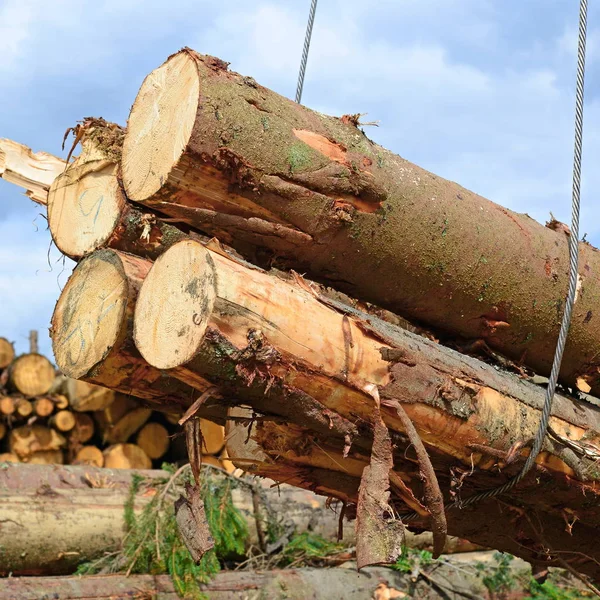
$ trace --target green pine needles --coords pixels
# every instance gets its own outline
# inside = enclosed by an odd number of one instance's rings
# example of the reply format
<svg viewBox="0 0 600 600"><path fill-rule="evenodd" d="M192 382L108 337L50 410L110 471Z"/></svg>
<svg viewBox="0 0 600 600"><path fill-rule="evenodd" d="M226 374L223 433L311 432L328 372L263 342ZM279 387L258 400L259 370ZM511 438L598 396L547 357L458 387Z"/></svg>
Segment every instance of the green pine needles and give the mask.
<svg viewBox="0 0 600 600"><path fill-rule="evenodd" d="M81 565L77 574L109 573L122 572L129 573L169 574L180 597L198 599L204 597L199 588L200 583L209 581L221 568L220 561L244 556L248 534L247 523L240 511L233 505L231 492L237 481L215 470L206 468L202 471L201 490L208 522L215 545L214 549L208 552L199 563L195 564L179 535L174 509L174 502L183 491L185 482L191 482L191 472L187 465L175 473L171 466L163 465L167 475L162 483L152 479L152 487L157 490L151 501L137 515L134 509L136 497L147 483L145 479L137 475L133 476L128 499L125 505L124 518L127 532L120 550L94 562Z"/></svg>

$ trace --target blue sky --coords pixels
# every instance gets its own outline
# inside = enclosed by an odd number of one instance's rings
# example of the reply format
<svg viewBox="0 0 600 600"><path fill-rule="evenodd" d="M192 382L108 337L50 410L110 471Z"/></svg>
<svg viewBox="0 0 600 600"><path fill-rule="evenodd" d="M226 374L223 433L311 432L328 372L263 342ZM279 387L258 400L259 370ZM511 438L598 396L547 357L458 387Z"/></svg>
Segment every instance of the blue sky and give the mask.
<svg viewBox="0 0 600 600"><path fill-rule="evenodd" d="M328 114L369 113L365 119L381 122L367 132L371 138L412 161L508 207L545 222L551 210L558 219L569 222L573 138L574 86L578 3L555 0L395 0L319 0L302 103ZM234 69L287 96L293 97L310 0L241 1L175 0L0 0L0 135L64 157L59 146L65 129L85 116L100 116L123 124L144 76L184 45L225 59ZM39 207L23 197L18 189L0 180L0 335L15 341L18 352L26 351L28 329L39 328L41 350L51 356L47 331L53 307L73 264L69 261L63 266L55 249L48 254L50 237ZM594 192L600 188L600 174L593 166L600 155L600 8L590 3L581 229L596 246L600 244L600 208Z"/></svg>

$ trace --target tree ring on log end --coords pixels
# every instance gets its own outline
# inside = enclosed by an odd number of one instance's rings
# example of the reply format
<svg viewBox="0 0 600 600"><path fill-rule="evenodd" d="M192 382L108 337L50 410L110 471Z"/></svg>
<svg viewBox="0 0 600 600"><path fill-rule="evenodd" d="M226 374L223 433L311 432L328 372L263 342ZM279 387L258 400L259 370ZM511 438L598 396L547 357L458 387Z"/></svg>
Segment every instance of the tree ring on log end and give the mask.
<svg viewBox="0 0 600 600"><path fill-rule="evenodd" d="M118 253L111 250L103 250L95 253L80 262L69 279L57 303L52 319L52 337L54 354L59 368L68 376L76 379L88 374L93 367L102 362L120 341L121 334L125 330L124 320L129 294L129 284L121 258Z"/></svg>
<svg viewBox="0 0 600 600"><path fill-rule="evenodd" d="M144 81L133 105L128 122L128 134L125 139L123 150L122 165L123 184L130 200L142 201L150 197L159 190L186 148L191 135L199 102L199 79L197 67L193 58L183 51L169 59L160 67L148 75Z"/></svg>
<svg viewBox="0 0 600 600"><path fill-rule="evenodd" d="M91 161L80 165L76 164L55 179L48 194L48 218L50 230L56 246L67 256L76 257L85 256L105 244L114 232L126 203L116 176L117 165L103 161Z"/></svg>
<svg viewBox="0 0 600 600"><path fill-rule="evenodd" d="M159 369L169 369L185 364L195 356L202 342L208 321L212 313L216 295L216 274L213 260L203 244L190 240L185 240L174 245L160 256L150 270L141 288L135 310L134 327L134 337L137 348L148 363Z"/></svg>

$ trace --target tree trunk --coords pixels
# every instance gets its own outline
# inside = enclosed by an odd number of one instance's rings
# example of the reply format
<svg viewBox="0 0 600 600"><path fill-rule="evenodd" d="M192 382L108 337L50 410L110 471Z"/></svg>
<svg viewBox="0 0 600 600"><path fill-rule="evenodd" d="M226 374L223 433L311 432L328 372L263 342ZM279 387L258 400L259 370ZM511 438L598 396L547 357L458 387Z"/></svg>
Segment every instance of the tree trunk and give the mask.
<svg viewBox="0 0 600 600"><path fill-rule="evenodd" d="M368 458L377 388L381 402L381 413L396 446L395 465L415 499L423 496L421 476L409 449L411 445L393 403L401 401L428 450L448 501L456 492L463 496L499 485L517 473L540 421L544 389L357 311L317 296L303 280L287 282L204 249L202 245L187 240L172 247L155 262L141 289L135 313L135 338L142 355L159 369L177 368L177 377L201 377L217 385L224 399L235 398L234 404L247 403L259 412L278 415L311 431L311 437L297 434L285 442L291 452L308 438L336 450L342 466L349 443ZM595 557L591 534L600 517L589 499L597 497L596 482L600 477L593 458L599 451L600 409L589 403L557 395L551 421L552 435L548 437L534 469L519 487L501 497L514 510L530 510L557 521L563 518L562 507L568 507L578 519L579 534L553 538L565 546L552 548L567 551L582 543ZM359 470L334 472L331 467L298 465L284 457L257 473L351 501L355 498ZM448 511L457 535L470 523L457 519L457 511ZM398 513L406 512L406 501L396 492L392 498ZM540 540L531 539L524 553L530 558ZM499 528L482 542L490 545ZM595 564L587 563L581 567L596 572ZM504 547L498 538L496 547Z"/></svg>
<svg viewBox="0 0 600 600"><path fill-rule="evenodd" d="M16 359L11 365L10 370L10 383L13 388L24 395L29 397L43 395L48 393L54 382L56 374L54 368L48 359L41 355L37 354L25 354Z"/></svg>
<svg viewBox="0 0 600 600"><path fill-rule="evenodd" d="M150 262L134 256L106 249L80 261L64 288L53 314L51 332L55 357L60 370L70 377L87 381L160 404L165 411L170 405L173 410L190 405L198 394L197 390L163 374L160 370L150 366L140 355L134 345L132 337L133 323L133 311L139 287L150 266ZM201 391L209 385L198 377L193 383Z"/></svg>
<svg viewBox="0 0 600 600"><path fill-rule="evenodd" d="M124 536L124 505L130 493L131 476L135 471L83 466L49 466L6 464L0 471L0 546L3 550L0 566L0 574L56 574L73 572L77 564L99 557L118 548ZM316 533L334 540L337 533L338 516L325 505L325 499L305 491L284 485L278 489L267 486L262 491L275 514L280 514L294 523L298 533L312 529ZM233 502L247 519L251 536L250 542L256 544L256 525L251 493L245 485L233 490ZM152 470L138 472L151 481L136 494L134 506L137 511L151 499L154 492L152 480L164 480L169 477L165 471Z"/></svg>
<svg viewBox="0 0 600 600"><path fill-rule="evenodd" d="M567 287L568 247L566 234L542 226L526 215L513 213L449 181L445 181L371 142L357 127L358 117L333 118L311 111L258 85L254 80L228 71L224 62L184 48L146 78L131 111L123 151L123 182L129 199L174 215L201 210L200 229L217 233L226 226L224 218L213 232L206 210L237 217L229 242L234 244L245 219L257 218L280 227L279 236L264 233L259 243L272 251L278 262L326 282L356 298L379 305L452 336L484 339L490 346L546 375L550 371ZM600 359L596 350L600 342L600 321L595 314L600 294L600 254L588 244L580 244L581 285L561 371L561 381L600 393ZM154 86L155 80L168 80L169 86Z"/></svg>
<svg viewBox="0 0 600 600"><path fill-rule="evenodd" d="M222 571L207 583L200 585L203 594L211 600L246 600L250 598L278 598L324 600L339 598L346 600L370 600L374 598L402 598L406 594L398 591L409 587L411 582L408 575L381 568L369 568L360 574L348 568L300 568L280 570L262 570ZM35 600L42 598L59 598L63 600L112 600L119 598L166 600L180 600L170 575L98 575L78 577L14 577L0 580L0 594L6 599ZM444 584L438 587L432 586L423 578L416 587L417 597L426 600L460 600L466 597L480 597L485 589L476 575L462 576L463 580L456 586L461 592L451 592L456 584L447 582L449 577L452 582L452 567L435 574L442 575ZM390 590L401 595L390 596ZM373 595L380 590L384 595Z"/></svg>

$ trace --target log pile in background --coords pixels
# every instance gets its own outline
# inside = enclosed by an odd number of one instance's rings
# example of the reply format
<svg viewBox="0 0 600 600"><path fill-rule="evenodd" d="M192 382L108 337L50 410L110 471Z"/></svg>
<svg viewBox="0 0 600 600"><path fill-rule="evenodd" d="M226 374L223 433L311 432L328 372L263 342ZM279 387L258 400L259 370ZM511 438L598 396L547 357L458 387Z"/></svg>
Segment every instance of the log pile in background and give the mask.
<svg viewBox="0 0 600 600"><path fill-rule="evenodd" d="M540 418L543 388L395 325L407 316L450 335L477 338L542 374L548 370L566 284L567 244L562 235L427 173L372 143L357 127L357 118L332 119L305 109L228 70L222 61L185 50L173 56L144 83L133 107L127 132L96 118L81 123L82 155L53 182L48 198L49 223L56 246L79 263L60 296L52 321L53 346L58 365L67 375L137 396L166 412L181 412L202 393L205 401L197 414L229 428L229 457L246 470L337 498L349 505L346 514L360 513L367 472L380 474L374 500L384 514L419 513L413 528L437 526L425 492L435 475L414 455L402 412L407 412L428 452L447 502L498 485L519 471ZM557 396L549 435L532 473L508 495L447 514L449 532L548 566L564 559L581 572L600 576L595 530L599 525L596 457L600 455L600 409L572 396ZM598 391L598 366L594 360L599 339L595 316L597 253L584 246L582 286L561 379L565 384ZM357 297L342 304L333 293L294 274L268 273L254 265L274 264L298 268ZM398 317L366 304L368 300L399 312ZM215 234L235 251L206 236ZM158 76L169 85L152 86Z"/></svg>
<svg viewBox="0 0 600 600"><path fill-rule="evenodd" d="M17 462L37 464L86 464L116 468L148 468L159 465L166 459L176 463L186 459L186 450L177 424L181 413L162 414L144 406L141 399L58 374L48 359L37 353L28 353L15 358L12 344L4 338L0 338L0 380L3 384L0 388L0 462ZM236 470L226 456L224 427L203 419L201 426L205 440L206 460L231 472Z"/></svg>

